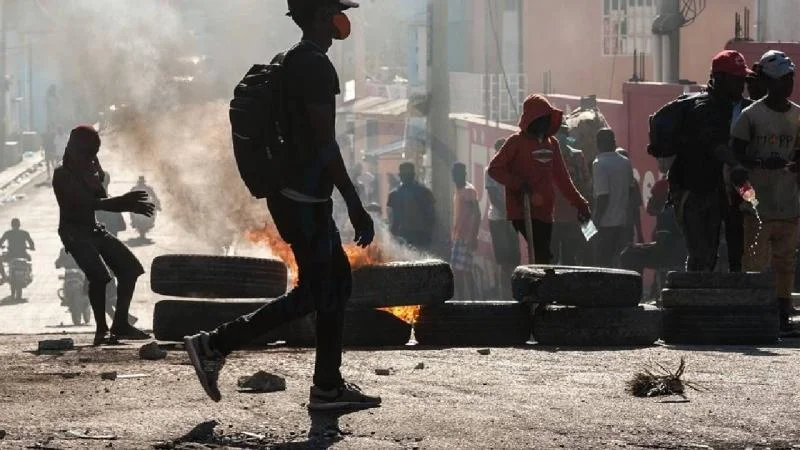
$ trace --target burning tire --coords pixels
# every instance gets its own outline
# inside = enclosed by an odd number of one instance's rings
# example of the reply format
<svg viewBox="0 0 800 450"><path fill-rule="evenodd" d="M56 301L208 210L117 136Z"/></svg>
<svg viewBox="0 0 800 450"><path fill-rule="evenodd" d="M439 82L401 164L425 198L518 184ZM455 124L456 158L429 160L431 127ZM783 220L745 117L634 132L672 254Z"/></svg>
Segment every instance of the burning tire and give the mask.
<svg viewBox="0 0 800 450"><path fill-rule="evenodd" d="M774 288L775 282L774 274L766 273L742 273L670 272L667 276L666 287L670 289L767 289Z"/></svg>
<svg viewBox="0 0 800 450"><path fill-rule="evenodd" d="M411 325L398 318L389 312L379 310L366 309L362 310L346 310L343 334L343 346L348 347L395 347L405 345L409 340L411 333ZM314 347L316 323L313 313L299 323L292 327L286 327L280 340L284 340L288 346L297 347Z"/></svg>
<svg viewBox="0 0 800 450"><path fill-rule="evenodd" d="M513 301L449 301L441 305L423 306L414 328L417 341L421 344L435 346L511 346L524 344L530 338L530 310L527 305Z"/></svg>
<svg viewBox="0 0 800 450"><path fill-rule="evenodd" d="M397 262L366 266L353 271L353 291L348 304L349 308L357 309L378 308L401 306L440 304L452 298L454 290L453 274L449 264L438 260L429 261Z"/></svg>
<svg viewBox="0 0 800 450"><path fill-rule="evenodd" d="M154 259L151 269L151 289L158 294L172 296L202 298L273 298L285 294L287 287L287 267L282 261L266 259L239 257L195 255L164 255Z"/></svg>
<svg viewBox="0 0 800 450"><path fill-rule="evenodd" d="M637 307L642 295L642 278L637 272L613 269L562 266L529 265L517 267L512 276L512 285L513 297L519 301L541 303L551 303L588 308L624 307Z"/></svg>
<svg viewBox="0 0 800 450"><path fill-rule="evenodd" d="M267 303L263 301L172 300L164 300L155 304L153 330L156 340L181 342L184 336L212 330L243 315L251 313ZM347 310L345 316L345 323L343 341L346 346L372 347L383 346L401 346L408 342L412 326L387 312L374 310ZM261 346L278 341L285 341L287 345L299 347L313 347L315 343L315 323L313 314L281 326L267 333L251 343L252 346Z"/></svg>
<svg viewBox="0 0 800 450"><path fill-rule="evenodd" d="M555 305L541 305L536 310L533 320L533 335L540 345L592 347L599 346L647 346L653 344L661 335L662 312L657 308L647 305L623 308L585 308Z"/></svg>
<svg viewBox="0 0 800 450"><path fill-rule="evenodd" d="M715 307L724 310L730 307L777 307L777 301L775 290L767 288L757 289L749 288L745 289L662 289L661 298L663 307L667 309L682 308Z"/></svg>
<svg viewBox="0 0 800 450"><path fill-rule="evenodd" d="M664 310L664 326L663 339L666 343L675 344L714 345L754 345L773 344L779 340L779 330L778 309L774 307L766 307L756 308L740 307L738 308L690 308L670 309Z"/></svg>

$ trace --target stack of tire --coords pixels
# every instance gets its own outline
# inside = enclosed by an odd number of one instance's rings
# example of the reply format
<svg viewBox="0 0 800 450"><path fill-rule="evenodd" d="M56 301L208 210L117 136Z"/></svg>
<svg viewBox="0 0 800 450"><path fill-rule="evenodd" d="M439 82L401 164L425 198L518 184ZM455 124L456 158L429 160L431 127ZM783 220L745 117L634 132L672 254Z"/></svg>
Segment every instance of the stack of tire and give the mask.
<svg viewBox="0 0 800 450"><path fill-rule="evenodd" d="M767 273L724 273L672 272L667 275L666 289L662 291L661 298L664 310L664 323L663 340L670 344L721 345L759 345L776 343L779 337L779 320L774 275Z"/></svg>
<svg viewBox="0 0 800 450"><path fill-rule="evenodd" d="M256 258L196 255L164 255L154 259L151 270L151 289L158 294L185 298L180 300L161 300L155 305L153 331L156 339L164 341L182 341L184 336L211 329L252 312L285 293L287 289L287 268L282 261ZM386 307L442 303L453 296L453 277L449 265L443 262L433 260L410 263L391 263L364 267L353 272L353 290L345 315L344 345L370 347L404 345L409 341L412 326L387 311L376 309ZM314 346L316 323L312 314L272 330L251 344L259 346L283 340L290 346L305 347Z"/></svg>
<svg viewBox="0 0 800 450"><path fill-rule="evenodd" d="M448 301L442 304L422 306L418 319L414 327L415 337L419 344L429 346L458 347L489 346L496 347L522 345L530 339L530 309L528 305L515 301Z"/></svg>
<svg viewBox="0 0 800 450"><path fill-rule="evenodd" d="M642 293L642 278L637 272L612 269L563 266L530 265L517 267L512 276L512 288L515 300L538 305L534 311L532 329L537 344L552 346L594 347L599 346L645 346L653 344L661 335L661 312L658 308L647 305L639 305Z"/></svg>

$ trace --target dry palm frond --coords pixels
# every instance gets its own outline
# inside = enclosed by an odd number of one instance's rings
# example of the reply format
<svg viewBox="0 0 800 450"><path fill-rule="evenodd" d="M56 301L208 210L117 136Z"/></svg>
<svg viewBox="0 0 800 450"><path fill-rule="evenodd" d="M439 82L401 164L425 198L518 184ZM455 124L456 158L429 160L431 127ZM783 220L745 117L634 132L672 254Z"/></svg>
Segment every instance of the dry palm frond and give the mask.
<svg viewBox="0 0 800 450"><path fill-rule="evenodd" d="M654 367L645 368L642 372L636 373L633 378L627 382L627 390L636 397L651 397L660 396L679 395L683 396L686 387L699 391L701 389L696 385L686 382L681 379L685 371L686 366L685 359L681 357L678 369L673 372L669 370L660 363L655 363L660 373L656 375Z"/></svg>

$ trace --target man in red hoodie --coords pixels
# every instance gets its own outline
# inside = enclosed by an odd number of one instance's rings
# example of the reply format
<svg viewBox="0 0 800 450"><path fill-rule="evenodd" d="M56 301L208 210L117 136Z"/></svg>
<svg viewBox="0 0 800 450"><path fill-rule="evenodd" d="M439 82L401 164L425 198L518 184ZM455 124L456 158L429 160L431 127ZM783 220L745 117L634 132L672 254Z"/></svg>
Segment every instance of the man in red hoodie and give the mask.
<svg viewBox="0 0 800 450"><path fill-rule="evenodd" d="M490 163L488 171L489 175L506 188L507 217L518 231L527 239L533 239L536 264L550 264L552 257L550 250L555 204L555 187L557 186L569 203L578 210L579 220L586 223L591 217L591 212L587 201L577 190L570 177L563 158L558 141L554 136L562 124L563 112L554 108L542 95L532 95L525 99L523 113L519 123L520 131L509 138ZM533 226L533 237L527 236L525 231L524 208L523 198L526 192L530 197Z"/></svg>

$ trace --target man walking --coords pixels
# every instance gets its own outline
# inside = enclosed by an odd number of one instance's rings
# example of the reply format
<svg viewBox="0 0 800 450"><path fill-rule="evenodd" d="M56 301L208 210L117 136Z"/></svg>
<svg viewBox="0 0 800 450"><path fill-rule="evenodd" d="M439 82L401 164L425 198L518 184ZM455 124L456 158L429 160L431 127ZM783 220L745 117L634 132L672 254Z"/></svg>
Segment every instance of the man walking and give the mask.
<svg viewBox="0 0 800 450"><path fill-rule="evenodd" d="M685 127L683 131L687 137L687 145L679 149L674 162L669 171L670 196L675 208L676 218L683 232L688 254L686 266L687 271L712 272L716 266L721 224L727 205L723 172L724 163L732 168L731 177L734 181L740 180L744 169L740 166L729 145L730 132L735 105L741 101L746 77L750 72L742 55L736 51L726 50L716 55L712 62L711 75L707 91L695 97L684 119Z"/></svg>
<svg viewBox="0 0 800 450"><path fill-rule="evenodd" d="M776 287L780 310L781 330L790 331L790 316L793 309L791 297L794 286L795 261L800 213L800 194L797 165L800 149L800 106L788 100L793 93L795 65L785 53L771 49L762 56L759 66L768 94L764 99L751 105L742 112L732 131L734 150L745 166L750 168L749 178L757 196L757 203L744 218L744 239L746 251L743 258L743 270L748 271L764 271L770 263L776 275Z"/></svg>
<svg viewBox="0 0 800 450"><path fill-rule="evenodd" d="M503 298L511 298L511 276L515 268L519 265L521 260L518 235L512 224L507 220L505 192L504 187L491 177L487 170L485 177L485 186L487 191L489 203L488 214L488 220L495 258L498 265L500 274L499 281L499 290ZM495 142L494 148L496 154L505 143L505 139L500 139Z"/></svg>
<svg viewBox="0 0 800 450"><path fill-rule="evenodd" d="M593 180L596 210L595 214L598 226L595 261L597 267L619 267L619 257L620 253L628 242L626 236L628 228L630 195L634 181L632 169L630 161L616 151L615 133L610 129L606 128L597 131L597 139L598 155L593 164Z"/></svg>
<svg viewBox="0 0 800 450"><path fill-rule="evenodd" d="M391 192L388 197L387 206L391 234L399 240L420 251L430 251L433 229L435 222L435 203L433 194L431 190L417 181L414 163L407 162L401 164L399 168L399 176L401 180L401 185Z"/></svg>
<svg viewBox="0 0 800 450"><path fill-rule="evenodd" d="M340 93L337 73L326 54L334 39L346 39L350 31L350 21L342 11L359 5L349 0L289 0L289 15L302 31L302 41L290 50L283 59L286 81L283 93L287 99L291 150L285 162L285 186L267 196L267 204L280 235L291 247L298 264L299 284L287 294L250 313L209 332L185 337L185 346L202 387L212 400L220 402L221 396L217 383L226 356L276 327L316 312L316 361L308 408L312 410L329 410L378 406L382 399L364 394L357 385L345 382L340 372L345 305L350 295L352 282L350 265L341 243L339 232L333 220L331 195L335 186L344 199L354 228L356 245L367 247L374 238L373 221L361 203L344 163L335 135L335 96Z"/></svg>

